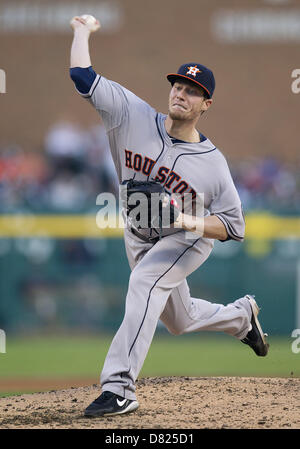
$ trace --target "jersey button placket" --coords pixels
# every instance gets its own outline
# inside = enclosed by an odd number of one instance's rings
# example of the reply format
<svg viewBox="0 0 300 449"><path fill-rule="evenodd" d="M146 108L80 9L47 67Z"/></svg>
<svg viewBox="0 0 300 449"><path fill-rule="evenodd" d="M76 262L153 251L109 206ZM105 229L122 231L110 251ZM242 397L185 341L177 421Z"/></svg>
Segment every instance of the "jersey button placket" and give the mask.
<svg viewBox="0 0 300 449"><path fill-rule="evenodd" d="M171 163L173 159L173 155L175 148L174 150L174 145L172 144L168 147L165 159L167 163L167 164L171 164Z"/></svg>
<svg viewBox="0 0 300 449"><path fill-rule="evenodd" d="M172 160L172 155L170 154L168 154L166 158L166 160L169 164Z"/></svg>

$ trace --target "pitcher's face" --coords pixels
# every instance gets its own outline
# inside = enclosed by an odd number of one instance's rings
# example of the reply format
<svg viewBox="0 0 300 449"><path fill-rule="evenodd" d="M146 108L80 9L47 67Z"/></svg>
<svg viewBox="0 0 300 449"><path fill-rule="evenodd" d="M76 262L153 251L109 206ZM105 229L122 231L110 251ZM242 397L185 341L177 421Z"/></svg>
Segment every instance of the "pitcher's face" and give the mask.
<svg viewBox="0 0 300 449"><path fill-rule="evenodd" d="M174 83L170 92L169 99L169 110L168 114L170 118L174 120L193 121L197 121L200 116L202 111L206 111L209 107L213 100L205 98L203 89L195 84L189 82L179 80Z"/></svg>

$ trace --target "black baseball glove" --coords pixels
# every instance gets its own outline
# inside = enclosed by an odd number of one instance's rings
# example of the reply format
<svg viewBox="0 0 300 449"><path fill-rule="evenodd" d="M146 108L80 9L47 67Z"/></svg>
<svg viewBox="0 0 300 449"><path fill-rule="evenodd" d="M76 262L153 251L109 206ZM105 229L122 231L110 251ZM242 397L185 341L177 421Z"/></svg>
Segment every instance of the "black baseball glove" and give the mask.
<svg viewBox="0 0 300 449"><path fill-rule="evenodd" d="M126 213L131 225L137 229L150 228L159 228L160 230L164 227L168 227L175 222L178 217L180 212L175 199L174 199L158 181L137 181L133 179L122 181L121 188L121 197Z"/></svg>

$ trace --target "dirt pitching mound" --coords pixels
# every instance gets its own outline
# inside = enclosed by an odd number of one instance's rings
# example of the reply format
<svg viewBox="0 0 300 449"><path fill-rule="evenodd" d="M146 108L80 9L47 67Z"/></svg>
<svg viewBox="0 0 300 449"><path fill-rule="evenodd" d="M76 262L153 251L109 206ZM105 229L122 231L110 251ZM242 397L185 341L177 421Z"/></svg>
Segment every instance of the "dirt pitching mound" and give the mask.
<svg viewBox="0 0 300 449"><path fill-rule="evenodd" d="M70 428L82 429L86 428L103 429L180 429L261 428L300 428L300 378L247 378L225 377L210 378L182 377L140 378L137 383L137 394L140 405L138 410L130 414L112 417L88 419L83 417L83 410L101 393L98 385L46 392L0 398L0 427L5 429L12 428L26 429L41 428L47 429Z"/></svg>

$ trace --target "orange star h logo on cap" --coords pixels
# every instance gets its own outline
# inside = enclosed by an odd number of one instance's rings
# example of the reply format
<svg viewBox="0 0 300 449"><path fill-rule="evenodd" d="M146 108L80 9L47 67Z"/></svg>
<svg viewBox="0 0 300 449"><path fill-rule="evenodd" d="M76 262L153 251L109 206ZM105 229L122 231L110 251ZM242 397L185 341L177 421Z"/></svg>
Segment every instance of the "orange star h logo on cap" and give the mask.
<svg viewBox="0 0 300 449"><path fill-rule="evenodd" d="M199 72L202 72L196 67L198 66L192 66L187 68L189 69L186 74L188 75L190 74L194 76L195 77L197 76L195 75Z"/></svg>

